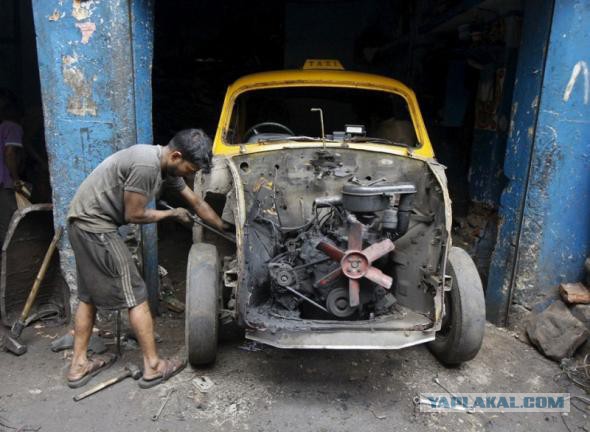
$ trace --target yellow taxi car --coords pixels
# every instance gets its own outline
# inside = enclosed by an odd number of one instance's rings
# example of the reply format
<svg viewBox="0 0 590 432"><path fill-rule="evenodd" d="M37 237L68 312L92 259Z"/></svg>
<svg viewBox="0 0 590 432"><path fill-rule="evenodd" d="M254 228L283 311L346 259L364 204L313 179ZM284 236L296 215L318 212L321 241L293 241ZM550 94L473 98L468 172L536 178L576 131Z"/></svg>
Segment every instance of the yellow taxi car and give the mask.
<svg viewBox="0 0 590 432"><path fill-rule="evenodd" d="M196 177L195 188L236 227L236 243L214 242L196 228L187 268L186 339L189 361L194 367L215 361L220 323L234 322L245 329L246 339L281 348L340 349L398 349L426 342L442 363L457 364L474 358L481 346L484 332L485 310L482 285L474 263L464 250L451 246L451 207L443 165L437 164L414 92L397 80L377 75L347 71L335 60L308 60L303 69L253 74L239 79L228 88L214 142L214 166L209 174Z"/></svg>

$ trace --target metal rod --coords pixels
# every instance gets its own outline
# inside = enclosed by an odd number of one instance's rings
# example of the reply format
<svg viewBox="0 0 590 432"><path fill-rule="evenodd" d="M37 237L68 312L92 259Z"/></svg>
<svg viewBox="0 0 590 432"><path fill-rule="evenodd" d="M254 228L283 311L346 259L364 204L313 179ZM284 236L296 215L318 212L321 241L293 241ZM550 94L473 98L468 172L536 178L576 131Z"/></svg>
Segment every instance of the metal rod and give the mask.
<svg viewBox="0 0 590 432"><path fill-rule="evenodd" d="M310 111L315 112L319 112L320 116L321 128L322 141L323 145L323 150L327 149L326 148L325 134L324 125L324 121L323 110L320 108L311 108Z"/></svg>
<svg viewBox="0 0 590 432"><path fill-rule="evenodd" d="M311 266L319 264L331 260L331 258L327 257L325 258L319 259L315 261L300 265L300 266L293 267L292 271L298 270Z"/></svg>
<svg viewBox="0 0 590 432"><path fill-rule="evenodd" d="M230 234L222 232L212 227L204 222L199 218L191 213L190 216L193 222L205 228L218 235L235 244L236 242L235 237ZM163 207L170 210L174 210L175 209L165 201L161 200L157 203Z"/></svg>
<svg viewBox="0 0 590 432"><path fill-rule="evenodd" d="M319 304L300 293L294 289L288 286L284 286L282 287L306 301L320 309L326 312L330 312L328 310Z"/></svg>
<svg viewBox="0 0 590 432"><path fill-rule="evenodd" d="M173 388L168 391L168 392L165 398L162 402L156 414L154 414L151 418L152 421L157 421L160 417L171 396L176 390L177 389Z"/></svg>

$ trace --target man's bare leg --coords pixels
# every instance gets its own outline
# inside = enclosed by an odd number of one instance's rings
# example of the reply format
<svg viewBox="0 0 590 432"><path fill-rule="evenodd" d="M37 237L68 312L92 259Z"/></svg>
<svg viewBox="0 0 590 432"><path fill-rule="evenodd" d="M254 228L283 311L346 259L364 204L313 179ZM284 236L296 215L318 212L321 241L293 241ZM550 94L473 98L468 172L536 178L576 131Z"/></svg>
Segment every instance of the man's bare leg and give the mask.
<svg viewBox="0 0 590 432"><path fill-rule="evenodd" d="M129 309L129 317L131 326L132 326L143 353L144 371L144 378L151 378L158 375L158 367L160 359L157 353L154 334L153 321L147 301L144 302L134 307Z"/></svg>
<svg viewBox="0 0 590 432"><path fill-rule="evenodd" d="M95 319L96 309L94 305L80 301L75 317L74 338L74 349L72 361L68 375L68 379L75 379L80 377L84 372L88 361L87 356L87 352L89 341L91 337Z"/></svg>

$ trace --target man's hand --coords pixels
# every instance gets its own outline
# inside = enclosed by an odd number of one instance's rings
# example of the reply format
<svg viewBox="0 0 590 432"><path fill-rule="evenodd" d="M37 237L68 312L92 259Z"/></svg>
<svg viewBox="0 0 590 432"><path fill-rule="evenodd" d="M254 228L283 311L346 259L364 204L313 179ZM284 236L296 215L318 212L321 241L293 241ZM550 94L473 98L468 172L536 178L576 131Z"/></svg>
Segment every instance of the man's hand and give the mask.
<svg viewBox="0 0 590 432"><path fill-rule="evenodd" d="M196 194L186 185L180 193L181 197L193 208L197 215L207 224L219 230L224 230L224 223L222 220L206 201Z"/></svg>
<svg viewBox="0 0 590 432"><path fill-rule="evenodd" d="M30 199L31 197L31 192L27 187L27 186L25 182L21 180L17 180L13 182L13 187L16 192L18 192L24 196L25 198Z"/></svg>
<svg viewBox="0 0 590 432"><path fill-rule="evenodd" d="M22 192L25 185L25 183L21 180L16 180L13 182L13 186L15 190L15 191Z"/></svg>
<svg viewBox="0 0 590 432"><path fill-rule="evenodd" d="M225 221L222 221L222 231L231 233L235 233L236 230L234 225L231 224Z"/></svg>
<svg viewBox="0 0 590 432"><path fill-rule="evenodd" d="M185 224L191 224L193 223L193 219L191 214L187 209L183 208L175 208L172 212L172 217L178 221L179 222Z"/></svg>

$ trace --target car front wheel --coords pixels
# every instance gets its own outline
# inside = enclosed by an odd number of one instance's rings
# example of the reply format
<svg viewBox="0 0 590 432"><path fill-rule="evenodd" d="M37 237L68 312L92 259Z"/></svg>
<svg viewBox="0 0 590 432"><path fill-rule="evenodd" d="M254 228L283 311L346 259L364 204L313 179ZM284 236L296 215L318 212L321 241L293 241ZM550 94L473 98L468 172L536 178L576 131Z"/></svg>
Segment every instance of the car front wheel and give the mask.
<svg viewBox="0 0 590 432"><path fill-rule="evenodd" d="M185 318L185 336L189 363L196 367L209 364L215 361L217 352L219 324L218 320L220 287L219 281L220 269L218 252L216 246L206 243L192 244L188 259L187 272Z"/></svg>
<svg viewBox="0 0 590 432"><path fill-rule="evenodd" d="M429 348L438 359L443 363L450 366L456 365L474 358L481 348L485 329L485 303L482 283L475 265L471 257L462 248L452 247L449 253L447 267L447 272L453 279L451 290L445 293L445 312L441 329L436 335L436 339L429 343Z"/></svg>

